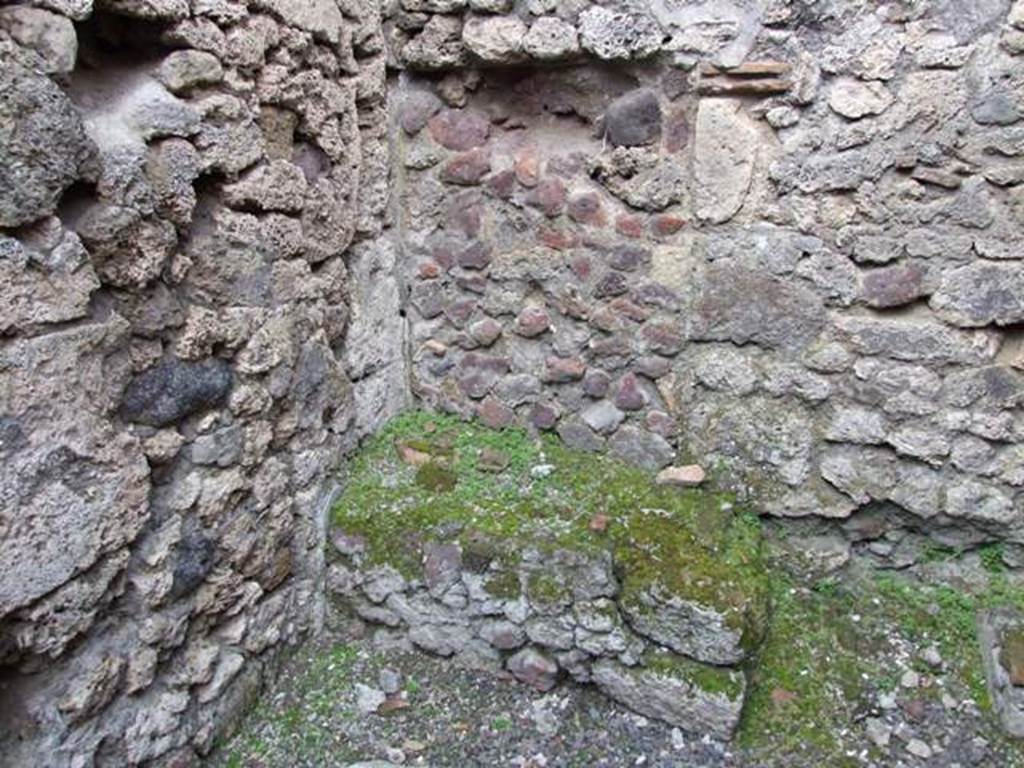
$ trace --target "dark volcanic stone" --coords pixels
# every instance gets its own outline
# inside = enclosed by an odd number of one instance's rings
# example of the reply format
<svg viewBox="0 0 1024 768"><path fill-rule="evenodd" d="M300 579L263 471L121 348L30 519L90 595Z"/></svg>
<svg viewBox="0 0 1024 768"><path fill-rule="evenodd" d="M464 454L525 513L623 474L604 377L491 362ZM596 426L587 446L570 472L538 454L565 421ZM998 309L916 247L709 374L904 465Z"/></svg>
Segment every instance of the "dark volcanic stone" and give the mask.
<svg viewBox="0 0 1024 768"><path fill-rule="evenodd" d="M593 290L593 294L595 298L603 298L613 296L621 295L627 292L629 288L628 280L624 275L618 272L609 272L604 275L596 284Z"/></svg>
<svg viewBox="0 0 1024 768"><path fill-rule="evenodd" d="M614 146L638 146L652 143L660 136L662 116L658 98L653 90L644 88L628 93L612 102L605 114L605 128L608 139Z"/></svg>
<svg viewBox="0 0 1024 768"><path fill-rule="evenodd" d="M172 359L161 363L135 376L126 388L121 405L121 415L125 420L159 427L173 424L198 411L215 405L227 395L231 384L231 372L228 364L220 360L210 360L200 363L188 362Z"/></svg>
<svg viewBox="0 0 1024 768"><path fill-rule="evenodd" d="M171 597L178 597L188 594L201 584L212 569L214 564L215 546L213 541L197 530L190 530L185 532L177 547L177 561L172 575Z"/></svg>

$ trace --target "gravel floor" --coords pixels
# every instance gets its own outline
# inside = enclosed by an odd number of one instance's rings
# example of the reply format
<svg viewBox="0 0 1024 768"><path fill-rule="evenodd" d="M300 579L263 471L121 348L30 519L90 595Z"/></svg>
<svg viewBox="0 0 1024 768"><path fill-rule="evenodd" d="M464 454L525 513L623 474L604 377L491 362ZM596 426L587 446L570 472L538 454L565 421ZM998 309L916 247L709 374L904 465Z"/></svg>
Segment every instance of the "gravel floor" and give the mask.
<svg viewBox="0 0 1024 768"><path fill-rule="evenodd" d="M414 653L374 650L369 641L337 638L301 650L286 666L273 692L262 699L235 737L212 755L207 765L228 768L306 768L349 765L375 759L396 764L459 768L474 766L511 766L515 768L652 766L698 768L825 767L814 759L767 752L752 755L636 715L604 697L591 687L564 685L545 695L491 673L462 669L445 660ZM912 696L896 691L867 706L846 733L850 747L841 763L830 761L827 766L972 766L1000 768L1017 764L1017 756L981 734L991 734L991 723L974 708L951 704L951 698ZM887 745L879 747L867 733L869 728L889 734ZM915 755L921 744L939 745L932 755ZM394 690L380 707L385 690Z"/></svg>

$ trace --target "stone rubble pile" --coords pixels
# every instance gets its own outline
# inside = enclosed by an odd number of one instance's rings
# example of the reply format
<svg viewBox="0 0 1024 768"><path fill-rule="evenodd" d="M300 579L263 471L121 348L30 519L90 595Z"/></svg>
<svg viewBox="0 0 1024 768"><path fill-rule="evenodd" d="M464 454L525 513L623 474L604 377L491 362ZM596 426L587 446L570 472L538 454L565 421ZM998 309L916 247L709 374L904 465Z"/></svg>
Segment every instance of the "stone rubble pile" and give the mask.
<svg viewBox="0 0 1024 768"><path fill-rule="evenodd" d="M595 685L605 694L638 712L693 732L728 740L738 725L747 685L741 666L755 647L762 625L746 630L734 628L727 612L687 597L668 595L656 587L641 593L639 598L623 588L610 555L563 549L551 552L525 547L516 563L503 559L485 561L456 542L431 541L423 546L423 573L405 577L391 565L367 565L365 541L339 527L330 537L338 560L328 567L328 591L352 614L377 627L375 643L392 648L414 648L474 667L510 673L517 681L546 692L564 678Z"/></svg>

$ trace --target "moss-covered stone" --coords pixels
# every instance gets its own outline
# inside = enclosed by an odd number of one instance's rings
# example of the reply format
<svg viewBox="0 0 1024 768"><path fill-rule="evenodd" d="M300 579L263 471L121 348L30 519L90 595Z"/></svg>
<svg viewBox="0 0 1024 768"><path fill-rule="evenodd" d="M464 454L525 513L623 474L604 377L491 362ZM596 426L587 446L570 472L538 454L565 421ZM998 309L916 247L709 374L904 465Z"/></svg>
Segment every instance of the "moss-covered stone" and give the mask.
<svg viewBox="0 0 1024 768"><path fill-rule="evenodd" d="M1006 632L1001 638L1000 663L1006 671L1012 684L1019 687L1024 686L1024 629L1016 628Z"/></svg>
<svg viewBox="0 0 1024 768"><path fill-rule="evenodd" d="M415 481L418 486L430 492L437 493L446 493L455 489L457 482L457 476L452 470L437 462L431 461L419 467L416 472Z"/></svg>
<svg viewBox="0 0 1024 768"><path fill-rule="evenodd" d="M767 587L761 560L759 524L754 516L734 510L732 496L709 489L676 490L655 486L651 474L603 456L569 450L553 439L535 440L519 429L492 430L443 415L415 413L402 416L371 440L355 462L346 490L334 508L333 520L345 533L361 535L367 542L367 557L371 563L390 563L406 576L416 568L423 542L459 531L464 551L485 565L500 554L523 552L531 548L541 552L609 552L622 579L623 598L641 606L643 595L657 594L684 601L718 617L744 651L755 646L763 633ZM397 441L434 456L445 455L414 470L397 460L391 446ZM480 464L480 456L498 452L508 464L499 476ZM537 599L558 598L556 585L538 578ZM529 469L540 464L551 464L555 470L544 477L533 477ZM477 558L479 546L466 541L469 530L492 551ZM597 531L590 522L599 514L608 523Z"/></svg>

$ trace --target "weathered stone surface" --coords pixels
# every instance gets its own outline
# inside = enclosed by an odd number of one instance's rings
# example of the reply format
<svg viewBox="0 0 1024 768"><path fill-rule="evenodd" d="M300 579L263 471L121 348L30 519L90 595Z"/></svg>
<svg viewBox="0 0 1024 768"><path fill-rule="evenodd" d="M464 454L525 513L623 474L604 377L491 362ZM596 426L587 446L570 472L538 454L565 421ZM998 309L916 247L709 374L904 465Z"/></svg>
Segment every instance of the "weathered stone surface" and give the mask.
<svg viewBox="0 0 1024 768"><path fill-rule="evenodd" d="M158 79L173 93L181 93L198 86L209 85L220 82L223 77L223 68L219 60L209 52L194 50L174 51L163 60L157 73Z"/></svg>
<svg viewBox="0 0 1024 768"><path fill-rule="evenodd" d="M922 266L912 264L908 265L898 265L870 271L862 277L862 290L865 301L871 306L883 308L894 307L908 304L925 295L927 291L925 284L926 270Z"/></svg>
<svg viewBox="0 0 1024 768"><path fill-rule="evenodd" d="M581 45L587 51L604 60L623 60L649 57L661 48L663 33L656 21L649 16L617 12L601 7L590 7L580 14L578 25Z"/></svg>
<svg viewBox="0 0 1024 768"><path fill-rule="evenodd" d="M845 317L835 321L839 333L857 353L869 355L881 355L897 360L981 364L993 359L998 347L998 339L984 332L969 333L952 329L937 322L925 320Z"/></svg>
<svg viewBox="0 0 1024 768"><path fill-rule="evenodd" d="M4 436L0 449L5 455L0 470L0 498L7 535L0 540L0 561L5 575L17 574L17 578L0 578L0 616L44 596L134 540L148 517L149 469L137 443L108 419L112 397L104 370L104 357L125 342L126 322L116 317L105 323L87 324L8 344L0 355L0 370L6 383L3 408Z"/></svg>
<svg viewBox="0 0 1024 768"><path fill-rule="evenodd" d="M243 209L253 208L259 211L293 213L301 211L304 207L307 188L306 177L298 166L283 160L277 160L267 165L258 167L247 173L238 181L225 187L224 191L226 204Z"/></svg>
<svg viewBox="0 0 1024 768"><path fill-rule="evenodd" d="M659 472L656 478L656 484L683 487L696 487L701 485L707 476L704 470L700 465L685 465L687 466L668 467Z"/></svg>
<svg viewBox="0 0 1024 768"><path fill-rule="evenodd" d="M337 3L330 0L256 0L255 7L269 11L287 24L312 33L317 37L330 43L338 43L341 37L345 22Z"/></svg>
<svg viewBox="0 0 1024 768"><path fill-rule="evenodd" d="M159 427L175 423L202 409L214 406L225 398L231 385L231 371L223 361L212 360L201 363L186 362L172 359L158 364L133 378L125 391L121 405L121 415L127 420Z"/></svg>
<svg viewBox="0 0 1024 768"><path fill-rule="evenodd" d="M526 25L516 17L496 16L484 16L469 18L463 26L462 39L466 46L475 57L488 64L509 64L521 61L526 58L523 47L527 29Z"/></svg>
<svg viewBox="0 0 1024 768"><path fill-rule="evenodd" d="M420 90L406 94L401 106L399 121L403 130L411 136L420 132L427 124L431 117L441 110L443 105L440 99L430 91Z"/></svg>
<svg viewBox="0 0 1024 768"><path fill-rule="evenodd" d="M485 115L474 110L444 110L429 120L427 124L435 141L446 148L462 152L481 145L486 141L490 131L490 122Z"/></svg>
<svg viewBox="0 0 1024 768"><path fill-rule="evenodd" d="M48 74L57 74L70 72L74 67L78 48L76 32L70 18L44 10L22 6L0 8L0 29L21 46L34 52L42 63L44 72Z"/></svg>
<svg viewBox="0 0 1024 768"><path fill-rule="evenodd" d="M0 332L25 329L31 326L63 322L83 317L87 314L90 297L100 284L80 241L73 233L64 231L55 219L41 225L38 245L46 251L29 250L18 240L0 236L0 280L5 285L0 300Z"/></svg>
<svg viewBox="0 0 1024 768"><path fill-rule="evenodd" d="M730 738L739 721L745 690L745 681L741 673L731 670L708 667L677 657L669 660L655 669L625 667L617 662L602 660L593 666L593 680L603 693L643 715L655 718L697 734L711 733L721 738ZM699 682L702 671L723 679L721 690L707 691L702 689Z"/></svg>
<svg viewBox="0 0 1024 768"><path fill-rule="evenodd" d="M993 324L1008 325L1024 321L1024 268L1015 264L977 263L944 272L941 282L930 303L933 308L946 320L961 327L980 327Z"/></svg>
<svg viewBox="0 0 1024 768"><path fill-rule="evenodd" d="M610 104L604 116L604 125L607 138L614 146L638 146L652 143L660 138L662 118L660 105L657 95L652 89L645 88L636 90L618 98Z"/></svg>
<svg viewBox="0 0 1024 768"><path fill-rule="evenodd" d="M871 115L881 114L893 104L893 97L882 83L874 82L864 82L846 78L842 78L833 84L829 93L828 104L836 113L848 119L855 120Z"/></svg>
<svg viewBox="0 0 1024 768"><path fill-rule="evenodd" d="M619 429L609 442L609 450L611 454L625 461L647 469L658 469L671 463L675 457L675 451L670 443L660 435L632 426L626 426Z"/></svg>
<svg viewBox="0 0 1024 768"><path fill-rule="evenodd" d="M559 670L556 663L543 654L531 648L526 648L509 658L506 664L509 671L514 675L516 679L541 691L550 690L556 684Z"/></svg>
<svg viewBox="0 0 1024 768"><path fill-rule="evenodd" d="M678 653L705 663L723 665L736 664L746 657L749 644L745 642L757 637L762 628L750 627L751 637L744 638L745 618L740 614L733 615L709 605L685 597L667 594L657 588L630 593L628 598L621 601L620 606L624 616L636 632Z"/></svg>
<svg viewBox="0 0 1024 768"><path fill-rule="evenodd" d="M54 212L62 193L86 171L95 150L86 136L80 116L68 99L52 81L12 61L6 63L0 72L0 144L3 148L3 161L0 165L0 227L16 227L40 220Z"/></svg>
<svg viewBox="0 0 1024 768"><path fill-rule="evenodd" d="M757 151L757 131L752 121L746 114L740 101L714 98L701 100L696 117L694 147L694 164L696 212L699 218L714 223L722 223L732 218L742 207L750 188Z"/></svg>
<svg viewBox="0 0 1024 768"><path fill-rule="evenodd" d="M555 61L570 58L577 55L581 50L576 28L554 16L541 16L532 23L522 41L523 51L532 58L542 61Z"/></svg>
<svg viewBox="0 0 1024 768"><path fill-rule="evenodd" d="M461 37L462 21L458 16L448 15L432 15L420 33L402 48L401 57L405 64L411 68L429 71L442 70L465 65L470 58Z"/></svg>
<svg viewBox="0 0 1024 768"><path fill-rule="evenodd" d="M751 342L769 348L795 349L805 345L815 337L825 322L825 313L822 301L816 294L800 286L782 281L763 271L716 264L707 268L700 278L689 335L692 339L730 341L739 344Z"/></svg>
<svg viewBox="0 0 1024 768"><path fill-rule="evenodd" d="M1024 621L1017 611L1010 609L998 609L983 612L978 619L978 632L989 695L992 695L993 707L1007 733L1018 738L1024 736L1024 692L1014 678L1021 634Z"/></svg>

